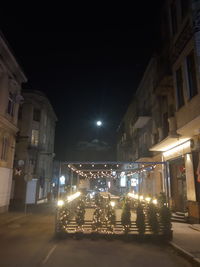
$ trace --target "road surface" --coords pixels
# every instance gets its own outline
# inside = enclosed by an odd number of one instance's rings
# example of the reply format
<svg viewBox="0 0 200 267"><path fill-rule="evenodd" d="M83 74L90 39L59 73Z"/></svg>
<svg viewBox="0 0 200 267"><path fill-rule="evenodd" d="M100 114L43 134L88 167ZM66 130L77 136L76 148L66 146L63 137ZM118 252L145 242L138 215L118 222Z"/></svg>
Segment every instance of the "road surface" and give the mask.
<svg viewBox="0 0 200 267"><path fill-rule="evenodd" d="M97 267L126 267L157 266L168 267L175 266L187 267L193 266L184 259L176 254L173 249L167 246L161 246L150 244L126 243L122 241L111 241L101 240L93 241L88 239L78 240L69 239L59 240L54 237L54 216L52 212L37 212L26 217L8 224L1 225L0 230L0 267L34 267L38 266L53 267L88 267L92 266Z"/></svg>

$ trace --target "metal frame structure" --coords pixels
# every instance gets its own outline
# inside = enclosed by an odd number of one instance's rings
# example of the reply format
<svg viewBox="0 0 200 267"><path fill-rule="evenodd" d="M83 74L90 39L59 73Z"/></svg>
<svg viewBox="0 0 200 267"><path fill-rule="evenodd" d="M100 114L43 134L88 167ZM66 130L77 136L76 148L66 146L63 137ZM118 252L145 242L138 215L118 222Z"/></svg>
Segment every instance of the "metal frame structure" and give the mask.
<svg viewBox="0 0 200 267"><path fill-rule="evenodd" d="M170 197L170 186L168 181L169 177L169 172L168 168L167 163L166 161L159 162L137 161L83 161L66 161L60 163L60 168L61 170L61 165L66 165L69 167L70 171L70 179L71 189L72 191L73 177L73 173L76 172L78 176L79 175L85 177L87 177L87 175L80 175L90 172L110 172L114 171L119 172L125 171L127 173L136 172L140 173L142 169L148 168L151 166L161 165L163 166L162 175L163 173L164 190L166 193L168 205L170 205L169 199ZM124 168L124 166L129 166L129 168Z"/></svg>

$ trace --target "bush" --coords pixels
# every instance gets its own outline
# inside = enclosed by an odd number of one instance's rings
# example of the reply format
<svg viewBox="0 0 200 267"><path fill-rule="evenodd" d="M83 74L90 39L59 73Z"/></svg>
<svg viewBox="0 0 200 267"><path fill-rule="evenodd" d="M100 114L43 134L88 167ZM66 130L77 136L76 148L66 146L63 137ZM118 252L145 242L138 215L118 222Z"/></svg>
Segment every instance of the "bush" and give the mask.
<svg viewBox="0 0 200 267"><path fill-rule="evenodd" d="M101 229L102 225L102 210L98 207L97 207L94 212L93 217L92 229L95 231L98 231L100 227Z"/></svg>
<svg viewBox="0 0 200 267"><path fill-rule="evenodd" d="M111 207L110 203L106 205L105 216L106 226L108 231L112 232L113 230L113 228L116 222L116 217L114 208Z"/></svg>
<svg viewBox="0 0 200 267"><path fill-rule="evenodd" d="M166 206L164 206L160 208L159 212L160 218L160 222L162 226L162 231L164 235L171 235L171 230L172 226L171 221L171 213L170 209Z"/></svg>
<svg viewBox="0 0 200 267"><path fill-rule="evenodd" d="M166 205L167 201L167 198L165 193L164 192L160 192L160 194L158 198L158 206L160 207L164 207L162 206Z"/></svg>
<svg viewBox="0 0 200 267"><path fill-rule="evenodd" d="M79 200L76 212L76 216L75 219L78 226L78 227L82 227L84 223L85 209L85 204L83 199Z"/></svg>
<svg viewBox="0 0 200 267"><path fill-rule="evenodd" d="M129 230L131 226L131 216L130 207L130 203L127 198L126 200L125 198L122 210L121 221L121 222L124 227L124 231L126 234Z"/></svg>
<svg viewBox="0 0 200 267"><path fill-rule="evenodd" d="M150 228L153 233L154 234L158 234L159 230L159 225L157 213L157 208L154 204L150 203L148 206L147 212L148 216L148 222L150 226Z"/></svg>
<svg viewBox="0 0 200 267"><path fill-rule="evenodd" d="M145 233L145 227L146 229L145 220L145 215L144 213L142 204L139 204L136 210L137 217L136 220L136 225L138 229L139 234L142 235Z"/></svg>

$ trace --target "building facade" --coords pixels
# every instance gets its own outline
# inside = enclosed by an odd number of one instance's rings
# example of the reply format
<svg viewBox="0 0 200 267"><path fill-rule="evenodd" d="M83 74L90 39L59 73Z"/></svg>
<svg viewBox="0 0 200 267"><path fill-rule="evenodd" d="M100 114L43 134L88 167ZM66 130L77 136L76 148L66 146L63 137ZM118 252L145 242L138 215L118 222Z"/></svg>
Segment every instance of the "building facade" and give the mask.
<svg viewBox="0 0 200 267"><path fill-rule="evenodd" d="M9 206L12 184L13 164L15 149L15 143L16 135L18 131L17 123L18 119L18 113L19 105L22 99L21 94L21 87L22 83L26 82L27 80L22 70L18 64L15 58L2 34L0 34L0 212L7 211Z"/></svg>
<svg viewBox="0 0 200 267"><path fill-rule="evenodd" d="M136 92L133 102L132 115L127 112L121 126L127 121L129 121L128 126L121 131L118 140L118 160L122 154L124 160L129 160L131 155L132 161L159 162L163 162L164 164L157 164L153 172L142 173L140 179L140 193L155 196L164 191L168 198L169 204L172 210L187 213L191 222L200 222L200 162L199 158L200 144L200 53L200 1L178 0L171 1L167 0L163 8L162 25L162 40L160 49L151 60L145 72L142 80ZM129 143L126 147L120 145L128 133L132 133Z"/></svg>
<svg viewBox="0 0 200 267"><path fill-rule="evenodd" d="M41 201L46 201L51 190L51 186L53 170L54 146L55 127L57 118L51 105L48 99L42 92L34 90L24 90L22 94L24 98L24 102L19 111L19 118L18 122L19 132L17 138L15 158L14 169L15 171L13 177L13 191L12 202L14 206L19 206L25 204L23 203L32 204L38 203Z"/></svg>

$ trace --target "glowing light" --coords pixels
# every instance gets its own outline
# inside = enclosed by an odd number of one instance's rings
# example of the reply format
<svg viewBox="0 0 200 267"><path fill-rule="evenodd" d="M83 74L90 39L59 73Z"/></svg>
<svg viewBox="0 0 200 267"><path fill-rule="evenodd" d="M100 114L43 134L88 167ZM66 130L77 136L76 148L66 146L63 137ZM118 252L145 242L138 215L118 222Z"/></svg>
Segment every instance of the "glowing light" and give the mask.
<svg viewBox="0 0 200 267"><path fill-rule="evenodd" d="M188 138L186 139L187 138L179 140L179 143L178 141L176 145L178 145L174 147L173 145L173 147L171 146L166 147L163 153L163 155L164 157L172 155L175 153L180 152L182 150L186 149L190 147L190 141L188 141L184 143L183 142L187 140L188 140ZM183 143L180 143L181 142Z"/></svg>
<svg viewBox="0 0 200 267"><path fill-rule="evenodd" d="M109 180L108 182L108 188L112 187L111 186L111 182Z"/></svg>
<svg viewBox="0 0 200 267"><path fill-rule="evenodd" d="M141 195L140 197L139 195L139 199L142 200L145 198Z"/></svg>
<svg viewBox="0 0 200 267"><path fill-rule="evenodd" d="M115 206L115 202L113 201L111 201L110 204L113 208Z"/></svg>
<svg viewBox="0 0 200 267"><path fill-rule="evenodd" d="M135 194L133 193L128 193L128 196L132 198L135 198Z"/></svg>
<svg viewBox="0 0 200 267"><path fill-rule="evenodd" d="M157 199L153 199L152 202L153 204L157 205L158 202Z"/></svg>
<svg viewBox="0 0 200 267"><path fill-rule="evenodd" d="M65 176L61 176L60 179L60 184L63 185L65 184Z"/></svg>
<svg viewBox="0 0 200 267"><path fill-rule="evenodd" d="M146 197L145 199L148 203L149 201L150 203L151 199L150 197Z"/></svg>
<svg viewBox="0 0 200 267"><path fill-rule="evenodd" d="M104 166L105 167L107 167L106 163Z"/></svg>
<svg viewBox="0 0 200 267"><path fill-rule="evenodd" d="M76 193L67 197L68 202L71 202L72 201L81 195L81 192L76 192Z"/></svg>
<svg viewBox="0 0 200 267"><path fill-rule="evenodd" d="M96 122L96 124L98 127L102 126L102 120L101 122L100 120Z"/></svg>
<svg viewBox="0 0 200 267"><path fill-rule="evenodd" d="M79 166L82 167L81 163Z"/></svg>
<svg viewBox="0 0 200 267"><path fill-rule="evenodd" d="M64 205L64 201L62 200L58 200L57 202L57 206L60 207L62 207Z"/></svg>

